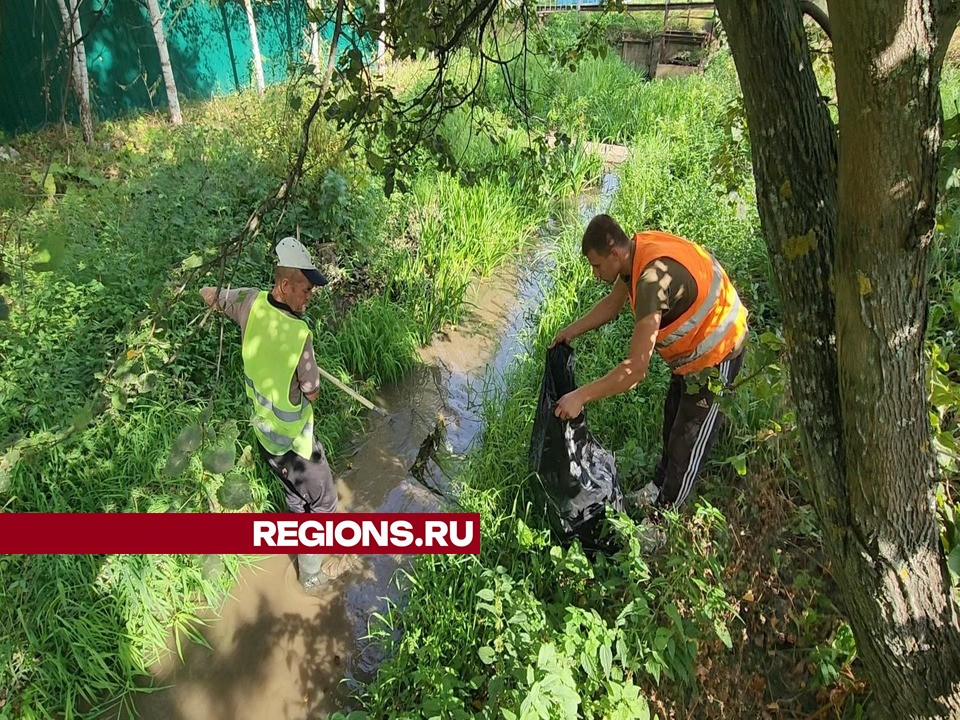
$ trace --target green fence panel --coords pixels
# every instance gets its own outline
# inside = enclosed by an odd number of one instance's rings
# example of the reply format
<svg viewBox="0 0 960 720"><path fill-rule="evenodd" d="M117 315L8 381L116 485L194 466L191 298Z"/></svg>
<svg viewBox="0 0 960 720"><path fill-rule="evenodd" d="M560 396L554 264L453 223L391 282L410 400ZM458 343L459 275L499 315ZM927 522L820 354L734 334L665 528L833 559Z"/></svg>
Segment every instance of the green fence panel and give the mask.
<svg viewBox="0 0 960 720"><path fill-rule="evenodd" d="M66 91L66 58L61 46L62 24L56 0L0 0L0 130L10 135L58 121L66 98L69 121L75 118L74 100ZM157 50L146 9L136 0L81 0L80 15L84 34L92 106L95 117L105 119L136 110L167 107ZM174 75L181 99L204 98L249 88L253 81L252 51L245 12L239 0L170 0L164 22ZM287 77L290 62L303 63L308 49L308 30L304 0L274 0L270 3L256 2L254 7L266 83L277 83ZM331 28L325 26L322 36L329 37ZM160 0L161 10L168 5Z"/></svg>

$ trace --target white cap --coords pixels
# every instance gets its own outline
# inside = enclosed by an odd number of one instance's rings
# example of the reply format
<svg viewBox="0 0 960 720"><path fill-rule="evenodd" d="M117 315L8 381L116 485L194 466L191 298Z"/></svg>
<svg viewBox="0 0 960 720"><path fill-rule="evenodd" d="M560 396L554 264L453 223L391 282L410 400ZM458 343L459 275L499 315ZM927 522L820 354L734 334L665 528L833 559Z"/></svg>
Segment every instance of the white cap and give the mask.
<svg viewBox="0 0 960 720"><path fill-rule="evenodd" d="M309 281L316 286L327 285L327 280L317 269L307 249L295 237L288 236L279 241L276 247L276 252L279 266L300 269Z"/></svg>

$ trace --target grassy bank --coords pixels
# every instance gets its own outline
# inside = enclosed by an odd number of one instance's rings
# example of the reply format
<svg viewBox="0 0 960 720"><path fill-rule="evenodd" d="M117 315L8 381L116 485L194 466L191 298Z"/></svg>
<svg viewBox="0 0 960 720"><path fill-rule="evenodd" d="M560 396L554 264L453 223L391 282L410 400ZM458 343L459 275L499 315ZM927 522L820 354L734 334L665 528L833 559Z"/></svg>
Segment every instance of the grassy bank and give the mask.
<svg viewBox="0 0 960 720"><path fill-rule="evenodd" d="M579 256L580 219L561 217L553 282L532 329L528 354L520 358L502 396L487 399L483 442L462 473L464 505L483 517L483 549L479 558L423 557L416 562L409 600L375 635L391 646L389 658L361 701L368 716L519 717L651 717L656 685L666 682L688 693L697 684L696 661L701 646L730 644L734 612L723 581L729 546L724 517L708 503L699 504L690 517L672 524L672 553L657 560L642 556L632 520L624 515L616 524L626 549L613 556L588 560L577 547L566 550L552 544L534 479L527 472L527 451L546 347L556 330L589 308L604 292ZM726 148L721 121L725 106L722 90L730 84L729 69L685 83L647 85L648 104L634 111L658 116L658 121L636 131L631 161L619 170L621 181L611 212L628 227L660 227L705 242L729 268L751 307L765 307L775 316L775 304L763 279L768 270L754 214L712 186L713 159ZM661 394L668 376L658 364L640 390L604 401L588 411L593 432L618 453L618 466L627 491L644 485L659 444ZM617 322L576 342L578 378L583 383L600 376L622 358L632 326L626 313ZM737 477L729 463L709 473L708 484ZM700 98L713 98L705 108Z"/></svg>
<svg viewBox="0 0 960 720"><path fill-rule="evenodd" d="M533 324L527 354L520 357L502 395L487 398L482 446L470 457L462 475L464 507L482 514L483 549L479 558L419 557L411 575L409 598L371 632L389 651L376 680L358 696L358 711L349 717L608 718L761 716L796 717L827 707L833 717L860 717L864 685L857 677L856 648L849 628L829 598L832 583L811 508L805 498L802 465L782 359L778 306L756 212L748 135L730 58L714 57L703 76L647 84L614 59L586 60L572 74L543 57L528 59L536 127L574 132L587 139L625 141L632 149L611 212L628 228L656 227L689 237L709 247L727 268L751 312L753 339L737 393L726 409L730 417L692 503L671 523L669 553L653 558L643 556L634 540L634 520L621 516L614 525L626 548L615 556L587 559L578 548L564 549L553 544L526 458L546 348L555 331L588 309L603 293L579 255L580 219L567 217L558 235L553 283ZM957 362L953 330L957 292L954 262L960 239L953 217L954 198L943 201L932 292L931 353L945 359L931 381L945 472L941 508L948 553L960 543L949 487L955 472ZM616 454L621 480L627 491L645 484L659 454L662 397L668 377L657 361L639 390L606 400L587 410L592 432ZM578 381L593 380L623 358L632 326L625 314L617 322L576 341ZM485 87L489 104L512 114L503 84L495 79ZM945 98L956 97L956 71L946 74Z"/></svg>

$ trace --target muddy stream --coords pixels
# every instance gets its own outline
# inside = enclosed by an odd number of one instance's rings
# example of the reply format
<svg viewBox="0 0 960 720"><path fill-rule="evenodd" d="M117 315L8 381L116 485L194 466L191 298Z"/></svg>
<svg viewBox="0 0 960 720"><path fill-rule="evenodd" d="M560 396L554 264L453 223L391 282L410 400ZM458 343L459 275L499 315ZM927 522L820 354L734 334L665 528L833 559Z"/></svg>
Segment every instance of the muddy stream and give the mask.
<svg viewBox="0 0 960 720"><path fill-rule="evenodd" d="M350 708L350 683L372 679L381 658L377 646L364 642L371 613L386 611L387 598L399 594L392 580L398 568L411 560L391 555L329 556L323 566L333 579L317 592L303 593L290 555L274 555L242 569L238 582L217 613L208 615L202 633L210 648L184 640L182 664L174 651L152 670L154 691L129 696L142 719L153 720L301 720L327 717L333 710ZM462 324L438 334L430 345L421 350L421 364L396 386L384 388L375 399L391 416L385 420L370 414L363 433L334 469L342 512L431 512L445 509L441 495L450 493L457 462L480 439L483 394L502 389L504 375L524 348L524 336L531 313L536 309L550 279L553 228L543 229L539 242L526 257L501 269L491 280L473 283L466 296L469 310ZM440 464L431 461L419 480L409 473L425 440L442 416L445 429ZM585 220L607 206L617 184L615 175L605 174L601 189L580 198L580 211ZM103 718L127 717L126 712L113 711Z"/></svg>

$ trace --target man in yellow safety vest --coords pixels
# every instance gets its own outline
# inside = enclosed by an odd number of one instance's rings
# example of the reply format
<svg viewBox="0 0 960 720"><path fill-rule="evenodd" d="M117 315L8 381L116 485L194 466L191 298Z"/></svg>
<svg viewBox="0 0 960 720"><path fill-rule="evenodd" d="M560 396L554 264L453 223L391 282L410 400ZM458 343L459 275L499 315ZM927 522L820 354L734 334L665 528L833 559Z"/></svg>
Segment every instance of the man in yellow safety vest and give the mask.
<svg viewBox="0 0 960 720"><path fill-rule="evenodd" d="M275 284L270 292L249 288L217 291L216 287L205 287L199 292L206 303L225 313L240 325L246 392L251 401L253 428L263 460L282 484L289 510L295 513L329 513L337 510L337 493L323 447L314 437L312 403L318 395L320 378L310 328L301 317L316 287L328 283L315 266L306 248L293 237L285 237L276 246ZM308 590L326 581L320 565L321 556L301 554L298 559L298 574L302 586Z"/></svg>

